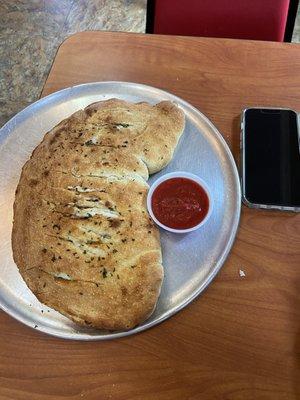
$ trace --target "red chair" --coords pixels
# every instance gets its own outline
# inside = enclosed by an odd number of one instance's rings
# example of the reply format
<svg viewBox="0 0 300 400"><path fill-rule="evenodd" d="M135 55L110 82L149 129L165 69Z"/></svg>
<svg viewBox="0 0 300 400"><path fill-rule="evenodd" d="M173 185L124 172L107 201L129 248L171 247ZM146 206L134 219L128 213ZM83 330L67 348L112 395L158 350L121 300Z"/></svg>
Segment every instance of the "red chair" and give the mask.
<svg viewBox="0 0 300 400"><path fill-rule="evenodd" d="M149 33L215 37L261 40L278 41L291 41L299 0L148 0L147 7L147 17L146 32Z"/></svg>

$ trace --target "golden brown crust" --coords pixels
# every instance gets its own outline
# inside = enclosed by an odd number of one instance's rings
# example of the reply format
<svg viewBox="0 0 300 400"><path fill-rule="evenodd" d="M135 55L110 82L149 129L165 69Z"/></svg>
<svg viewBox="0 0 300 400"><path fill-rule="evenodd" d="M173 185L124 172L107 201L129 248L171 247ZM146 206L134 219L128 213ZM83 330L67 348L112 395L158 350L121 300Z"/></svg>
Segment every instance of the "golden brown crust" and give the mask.
<svg viewBox="0 0 300 400"><path fill-rule="evenodd" d="M151 315L159 295L163 274L159 234L146 210L147 183L148 175L163 168L171 159L178 140L184 128L184 117L182 112L171 102L162 102L154 106L144 103L133 104L116 99L91 104L62 122L46 135L23 168L15 199L12 241L14 259L26 283L40 301L57 310L78 323L111 330L129 329L140 323Z"/></svg>

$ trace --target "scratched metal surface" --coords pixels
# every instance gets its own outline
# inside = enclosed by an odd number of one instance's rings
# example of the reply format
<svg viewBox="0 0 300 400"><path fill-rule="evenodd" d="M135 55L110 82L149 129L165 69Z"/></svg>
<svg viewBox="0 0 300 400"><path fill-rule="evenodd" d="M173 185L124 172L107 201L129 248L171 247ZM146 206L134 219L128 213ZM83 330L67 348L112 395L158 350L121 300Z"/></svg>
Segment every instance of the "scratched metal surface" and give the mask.
<svg viewBox="0 0 300 400"><path fill-rule="evenodd" d="M112 82L102 82L82 85L60 91L42 99L25 109L8 122L0 131L0 254L0 305L2 309L20 321L43 332L63 338L86 340L110 339L133 334L155 325L169 317L187 305L204 290L218 272L225 260L233 243L238 226L240 213L240 185L237 171L232 155L221 135L208 119L200 112L183 100L171 94L155 88L134 83ZM165 173L179 170L188 171L198 175L205 180L210 187L213 201L213 212L208 223L198 230L189 234L181 235L161 231L161 238L165 276L161 294L155 312L146 322L131 331L110 333L80 327L55 311L41 304L26 286L12 258L11 239L14 193L23 165L46 132L77 110L95 101L106 99L116 97L131 101L147 101L154 104L162 100L173 100L184 110L186 117L186 127L173 159L165 169L151 177L149 183Z"/></svg>

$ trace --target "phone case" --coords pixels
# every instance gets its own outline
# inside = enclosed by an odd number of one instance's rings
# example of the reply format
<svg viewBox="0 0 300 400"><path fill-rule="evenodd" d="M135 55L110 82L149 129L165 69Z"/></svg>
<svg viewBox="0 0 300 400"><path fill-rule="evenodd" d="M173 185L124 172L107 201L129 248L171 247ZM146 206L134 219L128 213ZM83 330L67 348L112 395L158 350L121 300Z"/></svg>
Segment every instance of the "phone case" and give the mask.
<svg viewBox="0 0 300 400"><path fill-rule="evenodd" d="M242 110L241 121L240 144L240 176L241 184L242 200L245 205L251 208L262 209L266 209L297 212L300 212L300 207L280 206L276 205L258 204L250 202L246 197L245 192L245 150L244 146L245 136L245 111L252 109L262 109L260 108L266 109L273 110L271 109L294 111L297 116L297 128L298 134L299 152L300 150L300 140L299 119L299 115L296 111L289 109L277 107L267 107L263 106L261 107L250 107Z"/></svg>

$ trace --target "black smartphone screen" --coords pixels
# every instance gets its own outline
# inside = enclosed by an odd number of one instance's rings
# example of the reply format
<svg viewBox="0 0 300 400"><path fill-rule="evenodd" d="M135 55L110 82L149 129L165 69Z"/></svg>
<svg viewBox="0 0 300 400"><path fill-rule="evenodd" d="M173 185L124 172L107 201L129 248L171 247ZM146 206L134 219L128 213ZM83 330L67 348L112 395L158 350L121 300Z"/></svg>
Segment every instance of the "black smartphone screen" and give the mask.
<svg viewBox="0 0 300 400"><path fill-rule="evenodd" d="M252 203L259 204L281 206L300 207L300 153L298 132L297 125L297 115L293 110L249 109L245 111L244 120L244 193L247 200Z"/></svg>

